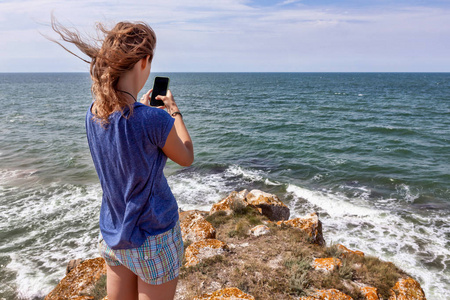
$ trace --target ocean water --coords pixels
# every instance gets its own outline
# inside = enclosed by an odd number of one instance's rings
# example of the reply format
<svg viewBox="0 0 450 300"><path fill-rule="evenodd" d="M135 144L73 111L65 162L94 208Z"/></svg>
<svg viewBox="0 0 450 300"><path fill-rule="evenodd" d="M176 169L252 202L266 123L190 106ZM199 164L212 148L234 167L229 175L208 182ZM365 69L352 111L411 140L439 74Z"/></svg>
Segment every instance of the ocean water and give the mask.
<svg viewBox="0 0 450 300"><path fill-rule="evenodd" d="M324 237L328 244L339 243L394 263L420 281L428 299L450 299L450 73L165 73L171 80L171 87L194 142L196 157L192 167L182 168L169 161L165 173L181 209L207 209L233 190L258 189L278 195L291 208L291 218L317 211L323 224ZM84 113L92 100L89 75L82 73L43 74L0 74L0 187L0 299L42 299L64 275L66 263L71 259L95 257L101 190L90 156L84 129ZM151 87L151 78L146 89Z"/></svg>

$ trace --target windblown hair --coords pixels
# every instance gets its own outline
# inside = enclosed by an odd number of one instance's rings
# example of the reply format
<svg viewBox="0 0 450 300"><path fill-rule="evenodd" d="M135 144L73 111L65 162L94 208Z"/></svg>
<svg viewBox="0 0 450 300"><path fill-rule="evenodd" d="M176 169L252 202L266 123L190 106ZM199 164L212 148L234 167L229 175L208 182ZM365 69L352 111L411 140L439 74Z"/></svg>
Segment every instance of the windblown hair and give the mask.
<svg viewBox="0 0 450 300"><path fill-rule="evenodd" d="M151 27L142 22L118 22L112 30L108 30L100 23L97 24L97 31L99 38L88 41L84 41L78 30L70 30L63 26L52 16L51 24L54 31L59 34L63 41L74 44L77 48L91 59L90 61L84 59L79 56L68 49L57 40L51 39L73 55L90 64L90 74L93 82L92 89L95 99L95 115L102 124L107 124L110 114L119 108L121 112L127 105L130 109L131 114L133 110L133 106L128 103L124 95L117 90L117 86L120 76L125 72L132 69L135 64L143 58L149 56L149 64L152 60L156 43L156 36Z"/></svg>

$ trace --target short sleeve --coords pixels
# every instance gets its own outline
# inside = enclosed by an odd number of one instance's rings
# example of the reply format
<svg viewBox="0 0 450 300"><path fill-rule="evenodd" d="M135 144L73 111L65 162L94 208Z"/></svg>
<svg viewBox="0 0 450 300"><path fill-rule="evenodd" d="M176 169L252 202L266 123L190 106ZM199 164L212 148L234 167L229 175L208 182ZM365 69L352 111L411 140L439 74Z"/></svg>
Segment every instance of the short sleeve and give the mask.
<svg viewBox="0 0 450 300"><path fill-rule="evenodd" d="M150 115L147 124L150 128L149 133L149 137L152 143L158 147L163 148L166 142L168 136L173 126L175 119L170 116L167 112L161 109L157 108L150 108Z"/></svg>

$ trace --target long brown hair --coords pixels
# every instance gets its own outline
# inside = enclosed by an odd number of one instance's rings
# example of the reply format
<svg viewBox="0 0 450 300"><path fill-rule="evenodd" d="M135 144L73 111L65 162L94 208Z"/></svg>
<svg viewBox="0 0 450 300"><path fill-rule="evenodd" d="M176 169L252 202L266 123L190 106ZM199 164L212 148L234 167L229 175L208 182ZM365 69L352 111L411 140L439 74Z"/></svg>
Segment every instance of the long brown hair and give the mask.
<svg viewBox="0 0 450 300"><path fill-rule="evenodd" d="M86 60L69 50L57 40L51 39L72 54L90 64L90 74L93 81L92 85L92 89L95 99L95 116L99 119L102 124L107 124L109 116L118 108L122 111L125 106L129 106L131 114L133 109L132 105L128 103L124 95L118 92L117 87L120 76L125 72L133 68L136 63L149 55L149 64L151 62L156 44L156 35L150 26L143 22L119 22L111 30L107 30L101 23L97 23L97 32L104 36L85 42L78 30L70 30L62 25L52 16L51 24L54 31L59 34L63 41L74 44L77 48L91 59L90 61Z"/></svg>

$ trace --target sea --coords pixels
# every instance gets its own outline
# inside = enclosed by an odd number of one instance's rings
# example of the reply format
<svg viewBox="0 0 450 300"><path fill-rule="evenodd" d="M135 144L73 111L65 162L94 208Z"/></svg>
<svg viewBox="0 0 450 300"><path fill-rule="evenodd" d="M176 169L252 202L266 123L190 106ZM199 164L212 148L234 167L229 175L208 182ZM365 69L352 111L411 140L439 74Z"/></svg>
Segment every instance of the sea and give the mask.
<svg viewBox="0 0 450 300"><path fill-rule="evenodd" d="M450 299L450 73L154 73L138 97L151 88L154 75L170 77L170 86L194 143L195 160L191 167L181 167L169 161L164 172L181 209L207 209L233 191L258 189L278 196L290 209L291 219L317 211L323 226L323 234L328 246L338 243L394 263L419 281L429 300ZM0 253L0 299L43 299L64 276L67 262L72 259L98 257L96 243L99 230L99 214L102 192L89 152L84 125L85 114L92 100L89 73L0 73Z"/></svg>

